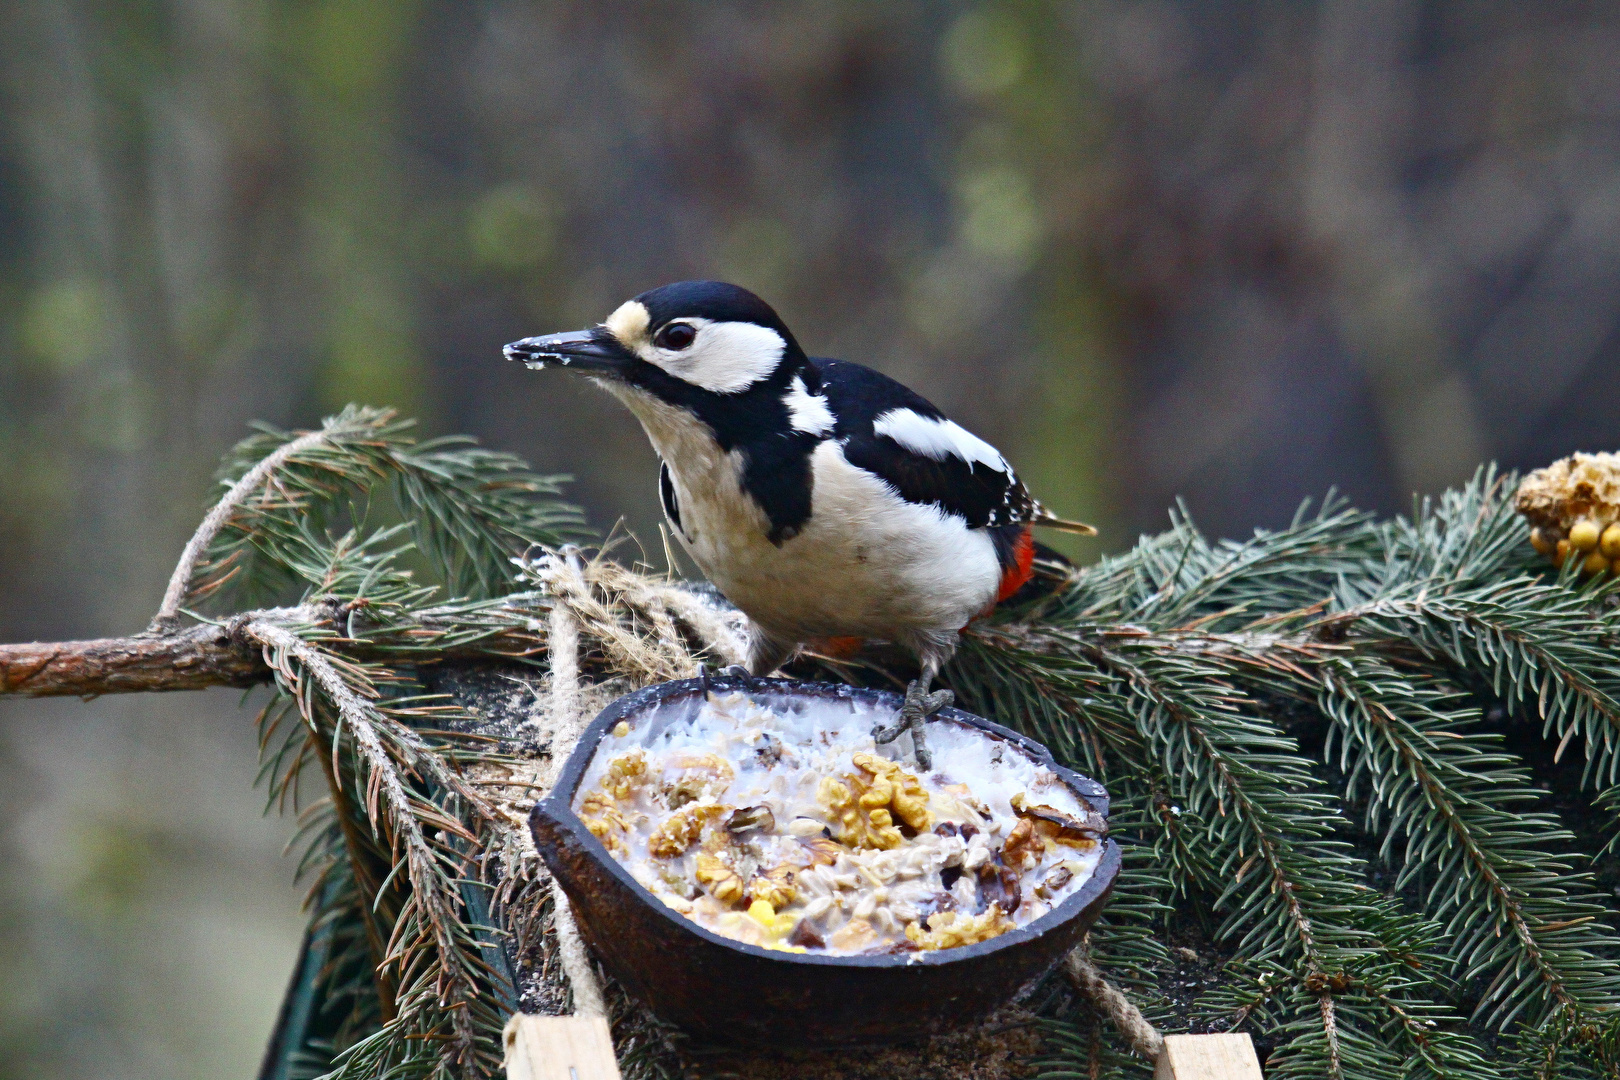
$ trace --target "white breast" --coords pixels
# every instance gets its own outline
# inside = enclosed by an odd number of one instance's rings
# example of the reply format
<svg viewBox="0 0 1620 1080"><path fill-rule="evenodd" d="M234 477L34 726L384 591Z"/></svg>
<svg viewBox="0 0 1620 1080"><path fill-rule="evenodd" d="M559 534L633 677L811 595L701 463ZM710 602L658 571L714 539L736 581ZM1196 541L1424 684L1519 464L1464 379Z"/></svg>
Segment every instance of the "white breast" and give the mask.
<svg viewBox="0 0 1620 1080"><path fill-rule="evenodd" d="M766 539L771 524L762 509L741 487L742 455L721 450L707 427L689 413L622 384L603 383L637 415L654 446L669 467L682 521L676 532L698 567L735 605L772 635L796 643L815 637L857 636L909 642L917 638L953 634L994 600L1001 574L990 537L934 507L908 503L881 479L848 463L836 441L822 441L812 455L812 514L801 533L778 546Z"/></svg>

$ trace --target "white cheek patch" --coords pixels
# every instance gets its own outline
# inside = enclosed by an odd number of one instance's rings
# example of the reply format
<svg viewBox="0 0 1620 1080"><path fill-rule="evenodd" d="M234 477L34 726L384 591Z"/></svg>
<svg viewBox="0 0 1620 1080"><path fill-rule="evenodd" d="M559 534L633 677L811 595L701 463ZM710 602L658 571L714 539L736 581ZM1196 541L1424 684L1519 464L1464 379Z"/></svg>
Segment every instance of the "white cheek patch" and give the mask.
<svg viewBox="0 0 1620 1080"><path fill-rule="evenodd" d="M833 430L835 423L825 397L809 394L801 378L795 378L788 392L784 397L784 403L789 412L791 424L794 430L819 436L826 435Z"/></svg>
<svg viewBox="0 0 1620 1080"><path fill-rule="evenodd" d="M898 408L883 413L874 422L874 434L888 437L912 452L941 462L952 456L970 463L981 463L1002 473L1011 471L1003 457L993 446L951 421L926 417L908 408Z"/></svg>
<svg viewBox="0 0 1620 1080"><path fill-rule="evenodd" d="M663 349L648 345L636 350L643 358L682 380L712 392L725 394L740 392L774 372L785 351L785 340L773 330L748 322L712 322L698 317L678 320L692 325L698 332L692 345L681 351Z"/></svg>

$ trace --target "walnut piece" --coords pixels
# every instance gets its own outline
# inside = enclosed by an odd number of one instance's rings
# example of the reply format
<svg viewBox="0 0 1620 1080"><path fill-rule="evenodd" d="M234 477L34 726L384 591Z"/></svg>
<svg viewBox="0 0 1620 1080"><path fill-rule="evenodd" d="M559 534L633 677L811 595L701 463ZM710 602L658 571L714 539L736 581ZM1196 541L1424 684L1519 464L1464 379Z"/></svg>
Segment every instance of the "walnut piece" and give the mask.
<svg viewBox="0 0 1620 1080"><path fill-rule="evenodd" d="M824 777L818 788L818 799L836 823L836 839L847 847L891 850L900 846L904 837L894 822L896 818L916 832L926 832L932 828L933 818L928 806L928 795L915 775L903 771L898 764L868 753L857 753L851 758L858 771L839 780Z"/></svg>
<svg viewBox="0 0 1620 1080"><path fill-rule="evenodd" d="M717 754L709 753L695 754L676 754L667 765L678 773L663 789L667 805L672 809L677 809L686 804L700 799L706 794L717 796L728 788L735 776L732 766Z"/></svg>
<svg viewBox="0 0 1620 1080"><path fill-rule="evenodd" d="M921 949L930 950L953 948L992 939L1013 928L1014 924L1003 913L999 905L993 903L980 915L968 915L953 911L942 912L931 915L926 921L926 928L915 922L908 924L905 931L907 938Z"/></svg>
<svg viewBox="0 0 1620 1080"><path fill-rule="evenodd" d="M611 759L599 787L617 801L623 801L629 798L636 787L645 782L647 762L643 750L637 749Z"/></svg>
<svg viewBox="0 0 1620 1080"><path fill-rule="evenodd" d="M1013 809L1020 818L1032 824L1037 835L1055 843L1084 850L1095 848L1097 840L1108 834L1108 821L1094 811L1088 810L1078 817L1044 804L1030 803L1022 792L1013 795L1010 801Z"/></svg>
<svg viewBox="0 0 1620 1080"><path fill-rule="evenodd" d="M658 858L671 858L683 854L699 839L706 824L728 811L731 807L714 803L692 803L681 808L655 829L648 839L648 854Z"/></svg>
<svg viewBox="0 0 1620 1080"><path fill-rule="evenodd" d="M627 850L621 835L628 830L628 825L619 809L617 802L608 792L594 791L586 795L580 804L579 817L588 829L612 853L625 854Z"/></svg>
<svg viewBox="0 0 1620 1080"><path fill-rule="evenodd" d="M1046 845L1041 836L1036 833L1034 823L1028 819L1021 819L1008 836L1002 847L1002 860L1007 866L1017 870L1022 870L1038 862L1044 853Z"/></svg>
<svg viewBox="0 0 1620 1080"><path fill-rule="evenodd" d="M736 871L715 855L704 853L696 856L695 879L712 897L724 904L734 906L742 900L745 892L743 881Z"/></svg>
<svg viewBox="0 0 1620 1080"><path fill-rule="evenodd" d="M764 874L757 875L750 880L748 887L749 896L756 901L762 900L770 904L774 910L779 910L791 903L797 898L796 872L793 867L785 864L776 867Z"/></svg>

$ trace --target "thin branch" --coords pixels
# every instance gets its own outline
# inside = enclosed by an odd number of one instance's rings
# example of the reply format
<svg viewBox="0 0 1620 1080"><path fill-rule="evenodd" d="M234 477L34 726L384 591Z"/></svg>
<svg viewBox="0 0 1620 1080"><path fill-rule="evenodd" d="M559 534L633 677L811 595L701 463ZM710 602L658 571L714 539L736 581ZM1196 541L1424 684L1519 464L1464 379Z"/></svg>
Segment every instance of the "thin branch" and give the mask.
<svg viewBox="0 0 1620 1080"><path fill-rule="evenodd" d="M158 634L173 630L178 624L179 614L197 565L221 528L225 525L233 511L250 495L263 485L269 477L291 458L332 438L340 429L324 428L303 435L286 443L265 457L239 479L209 512L187 543L172 574L160 607L147 633Z"/></svg>
<svg viewBox="0 0 1620 1080"><path fill-rule="evenodd" d="M0 695L94 697L102 694L198 690L218 686L245 688L270 682L274 673L253 648L244 647L233 628L266 619L279 623L330 621L338 613L309 606L253 610L233 617L227 625L203 624L163 634L59 642L0 644ZM476 613L438 613L431 610L415 614L400 631L387 641L335 638L326 643L334 650L358 659L384 663L419 663L430 660L531 658L544 653L544 633L515 623L515 617L506 612L507 625L493 618L483 627L476 626Z"/></svg>
<svg viewBox="0 0 1620 1080"><path fill-rule="evenodd" d="M195 690L216 686L249 687L270 681L271 670L256 652L233 643L224 627L201 624L169 635L0 645L0 695L87 697L110 693Z"/></svg>

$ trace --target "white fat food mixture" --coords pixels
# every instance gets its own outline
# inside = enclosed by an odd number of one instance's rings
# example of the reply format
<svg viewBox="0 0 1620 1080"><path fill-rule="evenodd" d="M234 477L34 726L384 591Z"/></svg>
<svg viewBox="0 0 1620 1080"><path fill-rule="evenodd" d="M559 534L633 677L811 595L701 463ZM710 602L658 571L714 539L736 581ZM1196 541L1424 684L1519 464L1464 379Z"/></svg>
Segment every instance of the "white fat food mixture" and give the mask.
<svg viewBox="0 0 1620 1080"><path fill-rule="evenodd" d="M1095 870L1107 824L1051 771L1012 743L954 721L930 721L926 729L934 766L928 775L917 776L909 735L879 747L870 731L893 716L860 703L813 699L771 710L737 693L714 695L691 717L690 705L655 707L604 737L575 795L574 810L636 880L672 909L722 936L769 948L834 955L917 953L980 942L1038 919L1083 885Z"/></svg>

